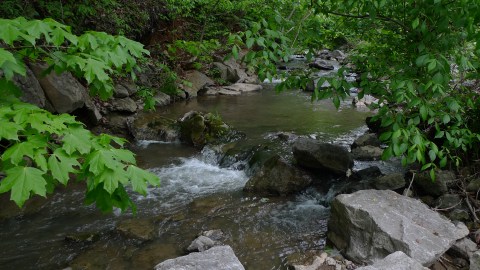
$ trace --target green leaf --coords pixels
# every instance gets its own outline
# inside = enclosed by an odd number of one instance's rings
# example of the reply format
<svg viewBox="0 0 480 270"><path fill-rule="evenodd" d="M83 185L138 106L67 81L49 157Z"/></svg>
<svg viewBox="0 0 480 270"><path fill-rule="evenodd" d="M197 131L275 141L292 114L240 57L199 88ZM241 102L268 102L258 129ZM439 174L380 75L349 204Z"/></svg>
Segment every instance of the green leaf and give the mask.
<svg viewBox="0 0 480 270"><path fill-rule="evenodd" d="M89 153L92 146L90 141L91 135L90 131L80 127L75 128L71 128L67 134L66 134L62 140L64 144L63 143L63 148L69 156L70 155L77 151L81 154L85 154Z"/></svg>
<svg viewBox="0 0 480 270"><path fill-rule="evenodd" d="M0 141L3 139L18 141L19 140L18 136L18 132L23 131L23 127L15 123L11 122L3 122L2 120L2 126L0 129Z"/></svg>
<svg viewBox="0 0 480 270"><path fill-rule="evenodd" d="M415 29L419 26L419 18L416 18L412 23L412 28Z"/></svg>
<svg viewBox="0 0 480 270"><path fill-rule="evenodd" d="M51 155L48 160L48 166L51 172L53 177L62 184L66 185L70 178L69 173L73 173L76 172L75 167L79 167L80 165L76 158L70 157L60 149L57 149L54 154Z"/></svg>
<svg viewBox="0 0 480 270"><path fill-rule="evenodd" d="M13 45L14 41L16 41L21 34L21 33L17 27L12 25L11 23L6 22L2 20L0 23L2 24L1 30L0 33L0 39L2 39L5 43L9 45Z"/></svg>
<svg viewBox="0 0 480 270"><path fill-rule="evenodd" d="M234 45L232 49L232 53L234 58L237 59L238 59L239 54L239 50L237 45Z"/></svg>
<svg viewBox="0 0 480 270"><path fill-rule="evenodd" d="M19 166L10 169L6 171L6 176L0 183L0 193L11 192L11 199L20 207L22 207L25 201L29 198L31 193L39 195L45 197L46 193L46 182L43 176L44 172L36 168Z"/></svg>
<svg viewBox="0 0 480 270"><path fill-rule="evenodd" d="M133 190L141 194L146 195L147 190L147 186L146 182L150 183L151 185L155 186L159 185L160 182L158 176L147 171L132 165L130 165L127 169L127 175L131 182Z"/></svg>
<svg viewBox="0 0 480 270"><path fill-rule="evenodd" d="M10 163L14 165L18 165L23 160L24 156L27 156L31 158L34 158L34 150L35 146L32 142L26 141L28 142L23 142L14 144L13 146L9 148L3 153L2 158L5 161L10 160Z"/></svg>
<svg viewBox="0 0 480 270"><path fill-rule="evenodd" d="M448 124L449 123L451 119L449 115L447 114L445 114L442 119L442 120L444 124Z"/></svg>
<svg viewBox="0 0 480 270"><path fill-rule="evenodd" d="M255 41L255 39L253 38L248 38L246 42L246 44L247 48L248 48L250 49L254 43Z"/></svg>

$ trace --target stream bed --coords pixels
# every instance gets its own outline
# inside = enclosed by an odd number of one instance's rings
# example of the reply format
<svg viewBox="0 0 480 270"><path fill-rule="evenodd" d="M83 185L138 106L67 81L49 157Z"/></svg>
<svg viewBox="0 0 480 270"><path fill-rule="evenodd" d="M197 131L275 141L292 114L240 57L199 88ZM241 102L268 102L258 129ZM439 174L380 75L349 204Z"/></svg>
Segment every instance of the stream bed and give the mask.
<svg viewBox="0 0 480 270"><path fill-rule="evenodd" d="M231 246L246 269L286 269L288 257L325 248L327 224L329 213L328 202L333 198L327 189L311 188L295 196L272 198L259 197L243 194L242 189L248 178L245 172L234 167L219 167L215 152L207 147L203 151L177 143L147 142L136 143L133 149L136 153L141 167L149 169L161 178L161 186L149 189L147 197L133 195L139 210L134 220L145 221L138 226L153 227L154 236L146 241L132 239L117 232L117 225L125 220L132 219L132 213L101 214L94 206L84 206L83 201L84 196L81 185L56 193L36 212L0 221L0 269L60 269L70 266L74 269L152 269L158 262L185 254L185 249L202 231L220 229L224 234L223 242ZM237 96L198 97L194 100L179 102L163 108L155 113L175 119L192 110L218 113L226 123L247 135L244 143L252 145L274 140L276 133L283 132L311 136L323 141L348 145L357 137L366 131L365 118L371 113L353 108L350 101L345 101L337 112L330 100L311 102L309 94L295 91L277 93L267 84L263 91ZM88 235L81 241L72 236Z"/></svg>

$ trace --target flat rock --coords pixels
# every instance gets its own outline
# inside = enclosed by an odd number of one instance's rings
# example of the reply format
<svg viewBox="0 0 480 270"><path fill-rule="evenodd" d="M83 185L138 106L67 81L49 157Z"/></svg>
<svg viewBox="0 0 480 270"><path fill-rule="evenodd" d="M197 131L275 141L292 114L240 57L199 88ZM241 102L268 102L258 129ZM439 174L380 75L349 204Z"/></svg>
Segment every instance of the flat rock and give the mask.
<svg viewBox="0 0 480 270"><path fill-rule="evenodd" d="M236 83L228 86L225 86L224 89L231 90L231 91L246 92L259 91L263 89L263 87L262 86L258 84L240 83Z"/></svg>
<svg viewBox="0 0 480 270"><path fill-rule="evenodd" d="M221 88L217 93L221 95L232 96L237 96L242 94L242 92L228 89L224 88Z"/></svg>
<svg viewBox="0 0 480 270"><path fill-rule="evenodd" d="M429 270L418 262L414 260L401 251L396 252L391 254L383 259L376 262L373 265L357 268L357 270L383 270L387 269L392 270Z"/></svg>
<svg viewBox="0 0 480 270"><path fill-rule="evenodd" d="M191 253L185 256L167 260L155 266L155 270L227 270L245 270L245 269L236 256L230 246L215 246L203 252L199 252Z"/></svg>
<svg viewBox="0 0 480 270"><path fill-rule="evenodd" d="M343 194L336 197L331 206L331 217L329 221L329 238L339 250L344 250L347 257L358 263L372 263L396 251L401 251L427 267L433 263L458 240L466 236L470 232L462 222L456 225L438 213L429 209L426 205L419 201L388 190L363 190L350 194Z"/></svg>

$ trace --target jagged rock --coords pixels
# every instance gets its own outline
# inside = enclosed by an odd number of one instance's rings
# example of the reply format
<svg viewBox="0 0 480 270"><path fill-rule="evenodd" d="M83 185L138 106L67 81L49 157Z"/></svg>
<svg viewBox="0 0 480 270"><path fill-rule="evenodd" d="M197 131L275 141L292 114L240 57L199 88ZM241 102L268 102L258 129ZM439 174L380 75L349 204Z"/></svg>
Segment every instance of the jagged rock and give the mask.
<svg viewBox="0 0 480 270"><path fill-rule="evenodd" d="M191 252L198 252L196 251L202 252L209 249L215 245L214 241L208 237L201 235L192 242L187 248L188 251Z"/></svg>
<svg viewBox="0 0 480 270"><path fill-rule="evenodd" d="M116 98L125 98L130 96L130 94L128 90L125 86L121 84L116 84L114 88L114 92L113 96Z"/></svg>
<svg viewBox="0 0 480 270"><path fill-rule="evenodd" d="M190 111L185 114L178 122L180 129L180 139L185 143L193 145L197 147L201 147L208 143L219 140L223 139L231 135L232 129L217 116L211 113L202 113L194 111Z"/></svg>
<svg viewBox="0 0 480 270"><path fill-rule="evenodd" d="M244 188L244 191L258 193L264 195L288 195L299 191L307 187L313 180L304 172L294 167L287 163L278 155L274 155L263 163L263 165L247 182Z"/></svg>
<svg viewBox="0 0 480 270"><path fill-rule="evenodd" d="M61 113L69 113L84 106L85 101L88 97L86 89L69 73L65 72L61 74L57 74L54 72L45 75L41 74L45 71L48 66L46 64L34 63L31 64L31 68L37 79L42 87L45 94L56 112Z"/></svg>
<svg viewBox="0 0 480 270"><path fill-rule="evenodd" d="M130 113L134 113L137 111L138 107L136 103L131 98L127 97L128 98L114 99L111 102L112 107L111 108L112 111L123 112Z"/></svg>
<svg viewBox="0 0 480 270"><path fill-rule="evenodd" d="M313 139L304 138L300 138L293 144L293 153L298 165L308 168L317 169L322 169L330 171L337 174L345 175L349 169L353 167L353 159L351 154L343 147L326 143L323 143Z"/></svg>
<svg viewBox="0 0 480 270"><path fill-rule="evenodd" d="M131 125L129 125L129 130L133 137L137 140L149 140L166 141L171 142L179 140L180 138L179 126L177 124L175 120L163 117L159 115L147 114L142 114L135 118L135 119Z"/></svg>
<svg viewBox="0 0 480 270"><path fill-rule="evenodd" d="M238 74L236 70L231 67L219 62L214 62L213 64L220 72L220 78L225 81L233 83L236 83L239 79L240 81L240 77Z"/></svg>
<svg viewBox="0 0 480 270"><path fill-rule="evenodd" d="M152 221L148 219L141 219L135 218L121 221L117 224L116 228L119 232L127 237L132 238L143 240L150 240L154 238L156 234L155 227Z"/></svg>
<svg viewBox="0 0 480 270"><path fill-rule="evenodd" d="M231 91L235 91L243 93L244 92L260 91L263 87L261 85L257 84L239 83L234 83L236 84L231 84L233 85L223 87L223 88Z"/></svg>
<svg viewBox="0 0 480 270"><path fill-rule="evenodd" d="M240 65L233 57L223 62L225 65L229 67L233 70L235 74L237 74L240 79L235 82L240 83L258 84L259 82L258 76L255 74L251 74L247 73L246 69Z"/></svg>
<svg viewBox="0 0 480 270"><path fill-rule="evenodd" d="M373 264L373 265L357 268L357 270L383 270L387 269L392 270L429 270L418 262L414 260L401 251L397 251L378 261Z"/></svg>
<svg viewBox="0 0 480 270"><path fill-rule="evenodd" d="M427 206L419 201L398 194L392 191L364 190L349 194L343 194L336 197L331 206L331 217L328 224L329 229L328 236L338 249L344 250L347 257L358 263L371 263L386 256L395 251L402 251L425 266L429 266L434 262L458 240L468 235L469 231L463 223L455 225L435 211L430 210Z"/></svg>
<svg viewBox="0 0 480 270"><path fill-rule="evenodd" d="M13 77L14 84L22 90L22 95L20 99L25 102L33 104L41 108L45 108L46 104L46 99L45 94L40 84L31 69L27 67L26 70L26 76L24 77L17 74Z"/></svg>
<svg viewBox="0 0 480 270"><path fill-rule="evenodd" d="M314 68L321 70L333 70L335 69L333 65L324 60L316 59L314 62L309 64L309 67Z"/></svg>
<svg viewBox="0 0 480 270"><path fill-rule="evenodd" d="M127 89L129 96L131 96L137 93L139 89L138 88L134 83L124 82L120 83L126 88L124 89Z"/></svg>
<svg viewBox="0 0 480 270"><path fill-rule="evenodd" d="M468 238L464 238L455 242L453 246L448 250L448 254L449 254L455 257L460 257L469 260L473 254L474 253L478 251L477 244L472 241Z"/></svg>
<svg viewBox="0 0 480 270"><path fill-rule="evenodd" d="M124 134L128 128L128 123L130 123L135 118L132 116L127 116L122 114L116 113L111 113L106 116L107 121L106 125L111 132L115 134Z"/></svg>
<svg viewBox="0 0 480 270"><path fill-rule="evenodd" d="M470 192L476 192L480 190L480 178L476 178L476 179L471 180L468 184L466 188L467 191Z"/></svg>
<svg viewBox="0 0 480 270"><path fill-rule="evenodd" d="M98 125L103 117L98 108L93 102L91 99L87 99L85 102L84 111L87 118L85 121L95 126L96 125Z"/></svg>
<svg viewBox="0 0 480 270"><path fill-rule="evenodd" d="M415 176L415 180L413 183L417 190L426 195L430 195L436 197L438 197L448 192L448 188L447 185L455 181L456 177L454 172L450 171L437 170L435 171L436 177L433 182L428 172L419 173Z"/></svg>
<svg viewBox="0 0 480 270"><path fill-rule="evenodd" d="M154 270L195 270L199 269L218 270L223 270L227 269L232 270L243 270L245 269L235 255L231 247L229 246L215 246L203 252L199 252L191 253L185 256L167 260L155 266Z"/></svg>
<svg viewBox="0 0 480 270"><path fill-rule="evenodd" d="M435 203L437 209L438 208L442 209L449 208L460 207L463 200L460 195L456 194L445 194L437 198L437 199Z"/></svg>
<svg viewBox="0 0 480 270"><path fill-rule="evenodd" d="M187 98L197 97L198 93L198 92L208 86L216 84L209 78L209 77L198 71L194 70L186 73L184 77L185 80L191 83L191 85L185 86L183 88L188 95Z"/></svg>
<svg viewBox="0 0 480 270"><path fill-rule="evenodd" d="M480 270L480 251L476 251L470 258L470 270Z"/></svg>
<svg viewBox="0 0 480 270"><path fill-rule="evenodd" d="M381 143L376 134L372 133L366 133L355 140L352 145L352 149L357 147L366 146L373 146L380 147Z"/></svg>
<svg viewBox="0 0 480 270"><path fill-rule="evenodd" d="M169 95L162 92L158 92L154 97L154 99L156 103L155 105L158 107L161 106L165 106L171 103L171 97Z"/></svg>
<svg viewBox="0 0 480 270"><path fill-rule="evenodd" d="M383 153L383 150L379 147L367 145L365 146L360 146L353 149L352 150L352 154L354 159L357 160L365 161L380 160Z"/></svg>
<svg viewBox="0 0 480 270"><path fill-rule="evenodd" d="M332 56L330 57L336 58L338 60L344 60L346 57L345 53L341 52L343 51L337 50L333 50L335 51L332 51L330 55Z"/></svg>
<svg viewBox="0 0 480 270"><path fill-rule="evenodd" d="M374 180L374 183L375 189L382 190L395 190L403 188L406 184L406 182L403 173L392 173L394 174L389 174L382 176L379 177Z"/></svg>
<svg viewBox="0 0 480 270"><path fill-rule="evenodd" d="M217 242L222 241L224 238L224 233L223 231L219 229L214 229L216 230L210 230L202 232L201 235L209 238Z"/></svg>

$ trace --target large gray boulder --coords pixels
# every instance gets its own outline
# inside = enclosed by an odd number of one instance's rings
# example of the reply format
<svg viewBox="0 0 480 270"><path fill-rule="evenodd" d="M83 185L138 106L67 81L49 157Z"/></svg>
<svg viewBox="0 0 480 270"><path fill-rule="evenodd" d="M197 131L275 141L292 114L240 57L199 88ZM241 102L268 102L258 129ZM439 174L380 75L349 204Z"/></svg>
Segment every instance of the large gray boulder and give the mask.
<svg viewBox="0 0 480 270"><path fill-rule="evenodd" d="M372 263L396 251L401 251L427 267L433 263L458 240L466 236L469 232L464 223L459 223L457 226L436 212L432 211L424 204L417 200L386 190L364 190L349 194L343 194L336 197L331 206L331 217L328 225L329 229L328 237L340 250L344 250L347 257L358 263Z"/></svg>
<svg viewBox="0 0 480 270"><path fill-rule="evenodd" d="M227 270L243 270L245 269L236 256L230 246L216 246L202 252L191 253L185 256L167 260L155 266L155 270Z"/></svg>
<svg viewBox="0 0 480 270"><path fill-rule="evenodd" d="M52 72L46 75L42 73L49 67L45 64L35 63L30 66L32 70L43 89L46 96L57 113L69 113L84 106L85 101L88 97L87 91L70 73L66 72L59 74Z"/></svg>
<svg viewBox="0 0 480 270"><path fill-rule="evenodd" d="M306 138L300 138L293 144L293 153L298 165L308 168L327 170L340 175L345 175L349 169L353 167L353 159L351 154L344 148L340 146L327 143L323 143L317 140Z"/></svg>
<svg viewBox="0 0 480 270"><path fill-rule="evenodd" d="M387 269L392 270L429 270L418 262L414 260L401 251L396 252L389 255L383 259L376 262L373 265L357 268L357 270L383 270Z"/></svg>
<svg viewBox="0 0 480 270"><path fill-rule="evenodd" d="M184 91L188 94L188 98L196 97L198 94L198 92L208 86L216 84L209 77L202 73L196 70L194 70L186 73L184 77L185 80L191 83L191 85L188 85L184 86Z"/></svg>
<svg viewBox="0 0 480 270"><path fill-rule="evenodd" d="M27 66L26 71L26 76L15 75L13 79L15 85L21 89L22 93L21 100L25 102L33 104L41 108L45 108L46 104L46 98L43 90L40 84L33 73Z"/></svg>
<svg viewBox="0 0 480 270"><path fill-rule="evenodd" d="M240 78L236 70L231 67L219 62L214 62L213 65L215 67L219 70L220 74L219 75L220 79L224 80L224 81L233 83L237 82Z"/></svg>
<svg viewBox="0 0 480 270"><path fill-rule="evenodd" d="M306 173L284 161L279 155L274 155L267 159L263 165L247 182L244 188L244 191L258 193L264 195L288 195L302 190L308 186L313 181Z"/></svg>

